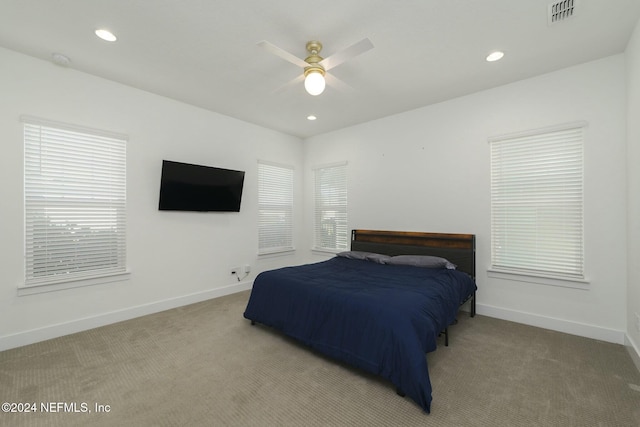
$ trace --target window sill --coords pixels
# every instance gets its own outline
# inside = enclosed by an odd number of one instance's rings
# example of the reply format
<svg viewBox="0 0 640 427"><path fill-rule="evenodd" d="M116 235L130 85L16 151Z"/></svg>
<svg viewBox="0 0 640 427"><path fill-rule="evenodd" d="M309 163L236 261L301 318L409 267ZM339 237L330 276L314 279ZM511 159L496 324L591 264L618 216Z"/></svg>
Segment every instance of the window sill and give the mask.
<svg viewBox="0 0 640 427"><path fill-rule="evenodd" d="M330 254L335 255L341 252L346 251L346 249L334 249L322 248L314 247L310 250L314 253L325 255Z"/></svg>
<svg viewBox="0 0 640 427"><path fill-rule="evenodd" d="M287 248L285 249L274 250L268 251L260 252L256 255L261 258L266 258L273 257L290 255L295 253L295 248Z"/></svg>
<svg viewBox="0 0 640 427"><path fill-rule="evenodd" d="M539 284L550 286L564 287L569 288L586 290L590 289L588 280L584 279L547 276L528 274L521 272L514 272L488 268L487 271L488 277L515 281Z"/></svg>
<svg viewBox="0 0 640 427"><path fill-rule="evenodd" d="M126 271L124 272L106 276L75 280L71 281L46 284L25 286L25 284L18 286L17 292L18 296L24 296L63 290L89 286L129 280L130 276L130 271Z"/></svg>

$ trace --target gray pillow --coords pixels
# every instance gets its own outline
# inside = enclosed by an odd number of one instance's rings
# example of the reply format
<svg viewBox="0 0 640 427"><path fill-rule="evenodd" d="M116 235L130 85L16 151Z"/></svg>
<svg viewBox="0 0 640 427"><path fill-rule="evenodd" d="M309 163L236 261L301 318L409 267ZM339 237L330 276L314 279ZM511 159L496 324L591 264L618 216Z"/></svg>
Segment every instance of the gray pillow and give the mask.
<svg viewBox="0 0 640 427"><path fill-rule="evenodd" d="M441 268L454 269L457 267L446 259L441 257L421 255L401 255L392 257L385 262L386 264L395 265L406 265L430 268Z"/></svg>
<svg viewBox="0 0 640 427"><path fill-rule="evenodd" d="M376 253L361 251L345 251L337 254L337 256L346 258L350 259L365 260L370 261L381 264L385 264L387 260L391 258L390 256Z"/></svg>
<svg viewBox="0 0 640 427"><path fill-rule="evenodd" d="M345 251L337 254L338 257L342 257L350 259L365 260L367 256L371 255L375 255L374 254L370 252L358 251Z"/></svg>
<svg viewBox="0 0 640 427"><path fill-rule="evenodd" d="M374 262L380 264L386 264L388 260L392 258L391 256L382 254L375 253L371 253L365 257L366 260Z"/></svg>

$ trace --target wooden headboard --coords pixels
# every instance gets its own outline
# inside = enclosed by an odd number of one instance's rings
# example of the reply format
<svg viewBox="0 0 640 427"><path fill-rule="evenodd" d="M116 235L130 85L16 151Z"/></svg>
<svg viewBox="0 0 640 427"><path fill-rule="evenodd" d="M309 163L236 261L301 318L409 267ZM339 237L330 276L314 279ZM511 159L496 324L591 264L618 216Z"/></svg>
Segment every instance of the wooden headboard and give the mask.
<svg viewBox="0 0 640 427"><path fill-rule="evenodd" d="M465 272L475 279L475 234L462 234L415 232L397 231L364 230L353 229L351 236L351 250L379 253L389 255L408 255L408 254L437 256L445 258L457 266L458 270Z"/></svg>

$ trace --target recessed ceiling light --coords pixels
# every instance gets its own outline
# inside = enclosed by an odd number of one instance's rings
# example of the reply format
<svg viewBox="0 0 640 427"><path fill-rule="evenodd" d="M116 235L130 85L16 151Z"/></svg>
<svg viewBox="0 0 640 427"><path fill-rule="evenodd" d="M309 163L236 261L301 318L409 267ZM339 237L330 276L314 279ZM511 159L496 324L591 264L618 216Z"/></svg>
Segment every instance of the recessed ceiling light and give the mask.
<svg viewBox="0 0 640 427"><path fill-rule="evenodd" d="M491 62L497 61L504 57L504 53L500 51L496 51L491 53L486 57L486 61Z"/></svg>
<svg viewBox="0 0 640 427"><path fill-rule="evenodd" d="M313 121L317 119L318 118L314 115L311 115L307 116L307 118L308 120Z"/></svg>
<svg viewBox="0 0 640 427"><path fill-rule="evenodd" d="M52 56L52 61L56 64L61 66L65 66L65 67L69 65L71 61L68 57L60 53L53 53Z"/></svg>
<svg viewBox="0 0 640 427"><path fill-rule="evenodd" d="M109 31L105 29L96 29L95 32L96 36L106 41L113 42L117 40L117 38L114 34Z"/></svg>

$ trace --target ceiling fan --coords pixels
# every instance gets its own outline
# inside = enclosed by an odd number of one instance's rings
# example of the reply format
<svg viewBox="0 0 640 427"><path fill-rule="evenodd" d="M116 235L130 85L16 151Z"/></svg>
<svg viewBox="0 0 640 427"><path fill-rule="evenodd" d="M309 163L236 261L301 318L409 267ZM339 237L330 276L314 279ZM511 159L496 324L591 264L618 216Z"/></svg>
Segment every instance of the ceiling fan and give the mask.
<svg viewBox="0 0 640 427"><path fill-rule="evenodd" d="M311 40L306 45L306 49L309 55L304 60L266 41L259 42L258 45L264 48L270 52L304 69L304 73L284 86L296 83L304 79L305 88L308 93L315 96L321 94L325 88L325 77L330 85L338 87L348 88L348 86L335 77L326 72L350 59L367 51L375 47L367 37L337 52L326 58L322 58L319 54L323 46L319 41Z"/></svg>

